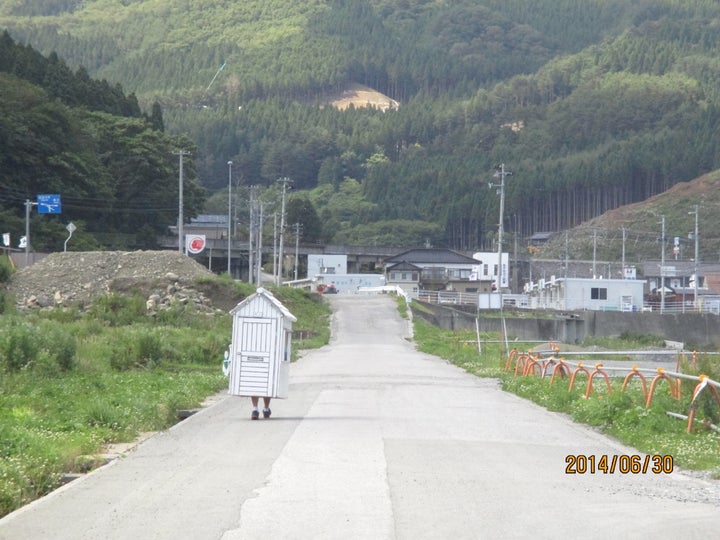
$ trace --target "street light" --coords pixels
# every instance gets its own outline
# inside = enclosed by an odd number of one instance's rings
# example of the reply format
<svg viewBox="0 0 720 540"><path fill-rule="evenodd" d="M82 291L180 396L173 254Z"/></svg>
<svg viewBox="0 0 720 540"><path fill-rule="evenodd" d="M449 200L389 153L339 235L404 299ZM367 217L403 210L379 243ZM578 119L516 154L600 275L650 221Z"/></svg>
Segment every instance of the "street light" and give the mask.
<svg viewBox="0 0 720 540"><path fill-rule="evenodd" d="M495 187L499 188L500 198L499 224L498 227L498 268L496 286L496 292L500 293L503 273L502 264L502 254L503 228L505 193L505 177L513 174L513 173L505 169L505 163L496 166L496 170L493 177L502 179L501 180L500 184L489 183L489 187Z"/></svg>
<svg viewBox="0 0 720 540"><path fill-rule="evenodd" d="M229 276L232 276L231 271L231 217L232 203L231 201L232 191L231 187L232 183L232 161L228 161L228 212L227 235L227 271Z"/></svg>

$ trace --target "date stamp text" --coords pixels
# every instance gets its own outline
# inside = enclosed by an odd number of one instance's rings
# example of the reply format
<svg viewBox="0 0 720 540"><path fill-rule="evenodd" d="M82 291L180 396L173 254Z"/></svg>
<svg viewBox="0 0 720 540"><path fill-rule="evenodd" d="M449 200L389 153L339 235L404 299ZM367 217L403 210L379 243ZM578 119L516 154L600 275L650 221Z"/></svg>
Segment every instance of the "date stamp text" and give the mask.
<svg viewBox="0 0 720 540"><path fill-rule="evenodd" d="M668 474L673 472L673 455L597 455L571 454L566 456L565 461L566 465L565 472L567 474Z"/></svg>

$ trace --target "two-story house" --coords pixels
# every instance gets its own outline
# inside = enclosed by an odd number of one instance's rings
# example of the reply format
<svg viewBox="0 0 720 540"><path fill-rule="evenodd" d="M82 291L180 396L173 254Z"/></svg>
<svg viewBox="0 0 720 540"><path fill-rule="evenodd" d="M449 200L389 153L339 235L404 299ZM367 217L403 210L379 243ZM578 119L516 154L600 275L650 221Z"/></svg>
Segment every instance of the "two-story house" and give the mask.
<svg viewBox="0 0 720 540"><path fill-rule="evenodd" d="M478 279L477 267L480 263L478 260L455 251L441 248L410 249L385 260L385 277L387 285L397 285L410 294L417 293L422 290L427 291L451 291L468 293L489 292L492 287L492 279Z"/></svg>

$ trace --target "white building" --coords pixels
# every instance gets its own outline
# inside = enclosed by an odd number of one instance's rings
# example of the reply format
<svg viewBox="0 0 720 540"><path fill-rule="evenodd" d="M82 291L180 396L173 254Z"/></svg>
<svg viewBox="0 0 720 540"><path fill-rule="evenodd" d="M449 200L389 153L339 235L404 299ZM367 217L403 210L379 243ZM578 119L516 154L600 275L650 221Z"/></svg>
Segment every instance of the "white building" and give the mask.
<svg viewBox="0 0 720 540"><path fill-rule="evenodd" d="M497 283L498 269L498 252L477 252L473 254L473 258L480 263L473 267L473 279L478 280L490 280L494 283ZM501 289L507 289L509 286L509 254L504 252L501 257L502 265L502 270Z"/></svg>
<svg viewBox="0 0 720 540"><path fill-rule="evenodd" d="M541 280L537 283L529 284L526 290L530 297L530 307L544 309L619 311L640 311L643 307L645 280L617 279L567 278L553 278L549 281Z"/></svg>
<svg viewBox="0 0 720 540"><path fill-rule="evenodd" d="M341 254L335 254L331 255L325 254L308 254L307 277L311 279L320 274L347 274L347 255Z"/></svg>
<svg viewBox="0 0 720 540"><path fill-rule="evenodd" d="M415 294L422 290L431 291L479 292L483 285L489 285L489 280L476 279L472 277L474 268L478 261L461 253L443 248L425 248L408 250L385 260L385 277L388 285L397 285L410 294Z"/></svg>
<svg viewBox="0 0 720 540"><path fill-rule="evenodd" d="M361 287L381 287L385 285L385 276L381 274L318 274L313 279L313 290L317 290L319 286L334 287L336 292L340 294L356 294Z"/></svg>

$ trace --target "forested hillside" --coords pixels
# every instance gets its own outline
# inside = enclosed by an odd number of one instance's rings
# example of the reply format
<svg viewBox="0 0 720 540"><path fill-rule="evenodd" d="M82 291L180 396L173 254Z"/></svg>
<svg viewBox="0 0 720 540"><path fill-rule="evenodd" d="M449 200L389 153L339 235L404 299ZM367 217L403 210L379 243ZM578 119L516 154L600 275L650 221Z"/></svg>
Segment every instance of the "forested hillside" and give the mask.
<svg viewBox="0 0 720 540"><path fill-rule="evenodd" d="M0 36L0 193L0 222L3 233L10 233L14 248L25 229L25 200L34 203L38 194L60 194L63 213L51 215L38 215L36 211L31 212L31 245L33 249L59 251L67 237L66 226L71 220L78 229L70 248L81 249L151 247L177 218L178 174L178 158L171 154L179 149L194 149L190 141L165 135L162 130L162 116L156 106L150 116L143 115L135 97L123 93L122 87L91 79L82 67L74 72L55 55L46 58L29 47L18 45L5 33ZM188 169L185 191L186 206L190 211L199 212L206 193L199 185L193 171Z"/></svg>
<svg viewBox="0 0 720 540"><path fill-rule="evenodd" d="M720 5L712 0L459 0L451 2L424 0L252 0L248 1L130 0L42 1L28 3L0 0L0 22L13 38L48 54L54 51L73 68L127 89L145 111L159 103L167 133L185 136L198 147L188 159L205 188L220 192L216 205L220 209L228 178L227 160L231 160L234 183L273 186L279 176L293 179L298 221L320 221L306 239L338 242L435 244L461 249L489 248L496 233L499 203L495 188L487 188L496 165L501 162L514 172L508 179L505 229L527 236L537 231L562 230L622 205L637 202L720 167L717 133L720 116ZM327 101L354 83L368 85L400 103L399 109L382 112L370 109L335 110Z"/></svg>

